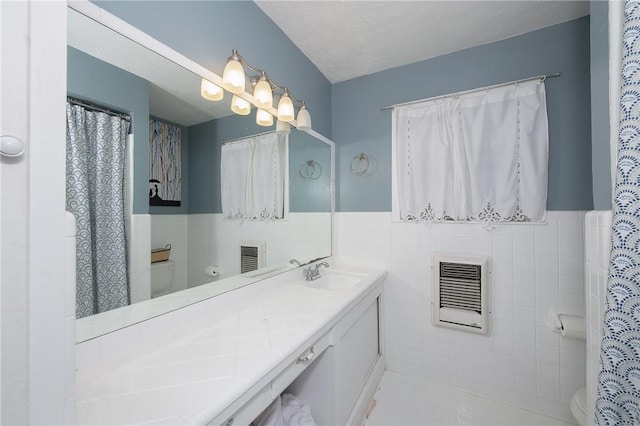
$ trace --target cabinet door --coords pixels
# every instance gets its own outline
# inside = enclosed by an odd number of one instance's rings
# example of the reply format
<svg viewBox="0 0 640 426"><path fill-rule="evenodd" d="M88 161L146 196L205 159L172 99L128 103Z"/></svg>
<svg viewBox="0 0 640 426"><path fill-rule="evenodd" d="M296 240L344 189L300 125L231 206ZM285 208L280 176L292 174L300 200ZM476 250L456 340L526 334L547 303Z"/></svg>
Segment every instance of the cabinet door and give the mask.
<svg viewBox="0 0 640 426"><path fill-rule="evenodd" d="M346 422L364 387L367 378L379 354L378 327L378 300L376 299L365 312L341 338L335 349L336 385L336 417L337 423L342 424Z"/></svg>
<svg viewBox="0 0 640 426"><path fill-rule="evenodd" d="M285 392L292 394L310 405L312 415L317 424L321 426L336 426L335 411L335 404L334 347L329 347L293 382Z"/></svg>
<svg viewBox="0 0 640 426"><path fill-rule="evenodd" d="M347 323L338 324L337 329L343 330L335 345L326 349L289 387L285 392L291 393L309 404L315 421L321 426L333 426L345 424L363 389L368 376L378 357L379 352L378 331L378 302L376 298L358 319L346 319L342 321L353 321L350 327Z"/></svg>

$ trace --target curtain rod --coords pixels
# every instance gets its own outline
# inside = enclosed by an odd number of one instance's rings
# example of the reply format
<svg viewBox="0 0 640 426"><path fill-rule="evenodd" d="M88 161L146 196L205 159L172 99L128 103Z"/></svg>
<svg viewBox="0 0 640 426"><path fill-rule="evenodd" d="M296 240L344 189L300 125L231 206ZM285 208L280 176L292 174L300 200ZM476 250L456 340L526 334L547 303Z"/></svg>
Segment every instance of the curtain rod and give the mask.
<svg viewBox="0 0 640 426"><path fill-rule="evenodd" d="M442 99L456 95L463 95L484 90L488 90L513 84L530 81L538 79L541 81L551 78L560 77L562 73L557 72L552 74L542 75L501 83L493 85L480 87L460 92L455 92L450 94L440 95L422 99L387 106L380 109L382 111L392 109L396 107L411 105L417 103L437 100Z"/></svg>
<svg viewBox="0 0 640 426"><path fill-rule="evenodd" d="M271 131L270 131L254 134L249 135L232 139L224 141L220 141L219 144L222 145L233 142L254 137L262 136L274 133L277 131L273 130Z"/></svg>
<svg viewBox="0 0 640 426"><path fill-rule="evenodd" d="M76 105L81 106L92 111L100 112L119 117L127 121L131 121L130 115L123 113L114 111L109 109L105 107L97 106L72 97L67 97L67 102Z"/></svg>

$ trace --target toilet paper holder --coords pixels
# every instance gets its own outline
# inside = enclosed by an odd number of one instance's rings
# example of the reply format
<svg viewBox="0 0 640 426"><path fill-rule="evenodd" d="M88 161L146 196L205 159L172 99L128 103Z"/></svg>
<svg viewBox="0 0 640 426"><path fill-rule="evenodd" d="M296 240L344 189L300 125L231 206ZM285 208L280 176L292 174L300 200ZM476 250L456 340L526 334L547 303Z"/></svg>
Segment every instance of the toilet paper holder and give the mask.
<svg viewBox="0 0 640 426"><path fill-rule="evenodd" d="M581 316L566 314L559 314L553 313L553 331L559 333L564 337L576 339L586 340L586 327L585 318Z"/></svg>

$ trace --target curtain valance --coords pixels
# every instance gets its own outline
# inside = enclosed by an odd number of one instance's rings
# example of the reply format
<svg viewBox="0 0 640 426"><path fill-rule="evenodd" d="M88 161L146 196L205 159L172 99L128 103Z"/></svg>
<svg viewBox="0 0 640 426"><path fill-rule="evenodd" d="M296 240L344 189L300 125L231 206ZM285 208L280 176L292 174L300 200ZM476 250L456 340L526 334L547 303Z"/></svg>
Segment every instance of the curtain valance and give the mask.
<svg viewBox="0 0 640 426"><path fill-rule="evenodd" d="M547 189L548 130L544 82L537 80L459 95L393 108L393 131L395 155L395 176L400 218L404 221L480 221L490 226L507 221L543 221L545 216Z"/></svg>

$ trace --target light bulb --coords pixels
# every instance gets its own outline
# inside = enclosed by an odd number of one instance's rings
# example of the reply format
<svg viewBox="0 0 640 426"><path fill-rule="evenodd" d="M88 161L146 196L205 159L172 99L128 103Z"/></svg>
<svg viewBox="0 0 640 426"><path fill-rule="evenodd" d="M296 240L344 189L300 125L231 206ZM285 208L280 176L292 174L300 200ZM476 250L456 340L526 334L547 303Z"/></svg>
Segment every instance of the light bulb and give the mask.
<svg viewBox="0 0 640 426"><path fill-rule="evenodd" d="M204 99L212 101L217 101L222 100L224 96L224 92L222 88L207 80L203 78L201 84L201 95Z"/></svg>
<svg viewBox="0 0 640 426"><path fill-rule="evenodd" d="M256 123L261 126L269 126L273 125L273 116L269 113L266 111L262 109L257 109L256 116Z"/></svg>
<svg viewBox="0 0 640 426"><path fill-rule="evenodd" d="M286 89L285 90L279 101L278 106L278 119L284 121L290 121L294 119L294 109L292 101Z"/></svg>
<svg viewBox="0 0 640 426"><path fill-rule="evenodd" d="M265 109L269 109L273 107L273 96L270 84L269 83L264 76L257 82L253 92L255 103L258 108Z"/></svg>
<svg viewBox="0 0 640 426"><path fill-rule="evenodd" d="M276 123L276 133L281 134L290 134L290 129L291 127L289 123L278 119Z"/></svg>
<svg viewBox="0 0 640 426"><path fill-rule="evenodd" d="M232 93L236 94L244 92L245 88L245 76L244 71L240 62L230 57L225 67L223 74L223 84L226 89Z"/></svg>
<svg viewBox="0 0 640 426"><path fill-rule="evenodd" d="M304 102L303 102L298 114L296 122L297 122L297 128L300 130L311 130L311 119L310 114Z"/></svg>
<svg viewBox="0 0 640 426"><path fill-rule="evenodd" d="M231 110L235 113L239 115L249 115L251 110L251 104L245 100L235 95L234 95L232 99L231 106Z"/></svg>

